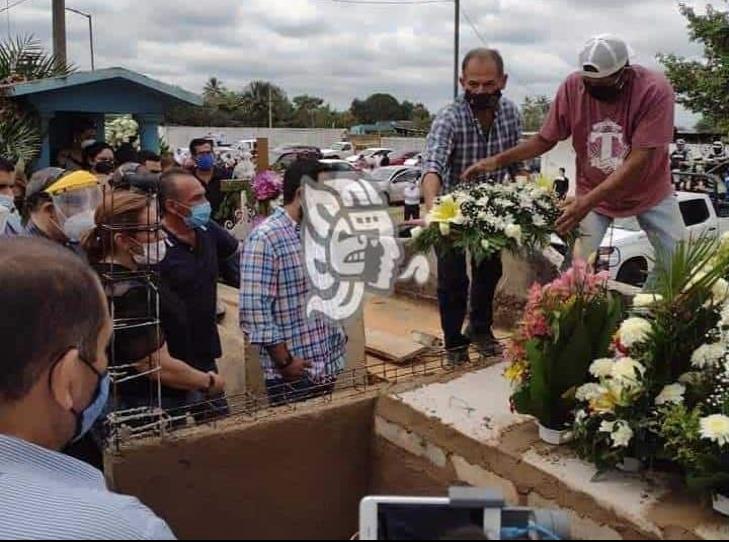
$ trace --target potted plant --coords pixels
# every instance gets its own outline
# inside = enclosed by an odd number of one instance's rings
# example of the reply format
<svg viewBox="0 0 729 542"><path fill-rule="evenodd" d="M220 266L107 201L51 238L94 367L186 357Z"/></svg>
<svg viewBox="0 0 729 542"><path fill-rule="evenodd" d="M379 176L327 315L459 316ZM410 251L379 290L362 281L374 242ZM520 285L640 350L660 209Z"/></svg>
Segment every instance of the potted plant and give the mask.
<svg viewBox="0 0 729 542"><path fill-rule="evenodd" d="M554 281L544 286L534 285L531 290L523 318L518 330L504 353L509 365L504 374L512 386L511 405L517 412L534 416L538 420L540 438L551 444L562 444L569 439L568 432L571 427L576 388L587 380L590 365L594 359L607 354L611 339L622 311L620 300L607 292L606 275L593 273L584 262L576 261L571 268Z"/></svg>

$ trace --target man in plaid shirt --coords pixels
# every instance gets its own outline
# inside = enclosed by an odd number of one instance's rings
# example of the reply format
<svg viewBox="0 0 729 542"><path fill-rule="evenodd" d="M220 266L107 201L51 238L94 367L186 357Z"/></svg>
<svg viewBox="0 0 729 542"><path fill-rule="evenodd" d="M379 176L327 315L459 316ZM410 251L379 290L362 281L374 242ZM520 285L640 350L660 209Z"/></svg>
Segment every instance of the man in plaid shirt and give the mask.
<svg viewBox="0 0 729 542"><path fill-rule="evenodd" d="M491 49L474 49L463 59L461 83L466 94L439 113L431 128L424 157L422 186L426 208L430 210L436 197L455 188L461 181L461 174L469 167L483 158L498 154L518 144L522 134L521 116L517 106L510 100L501 95L507 81L502 58L498 51ZM466 257L464 252L438 253L438 294L441 322L450 361L456 363L464 361L469 342L475 342L479 348L486 351L493 350L495 343L491 329L493 296L502 273L500 255L486 260L478 265L472 260L469 329L465 335L462 330L469 301L469 281L466 269ZM477 178L476 182L506 182L525 169L522 164L516 163L508 167Z"/></svg>
<svg viewBox="0 0 729 542"><path fill-rule="evenodd" d="M260 345L260 356L270 400L274 405L287 401L298 401L329 393L333 388L337 374L344 368L346 337L342 328L317 315L307 317L306 310L309 288L302 259L302 247L299 225L302 219L302 179L308 176L316 180L323 169L317 161L303 160L292 163L284 176L284 206L279 208L249 235L241 256L240 325L253 345Z"/></svg>

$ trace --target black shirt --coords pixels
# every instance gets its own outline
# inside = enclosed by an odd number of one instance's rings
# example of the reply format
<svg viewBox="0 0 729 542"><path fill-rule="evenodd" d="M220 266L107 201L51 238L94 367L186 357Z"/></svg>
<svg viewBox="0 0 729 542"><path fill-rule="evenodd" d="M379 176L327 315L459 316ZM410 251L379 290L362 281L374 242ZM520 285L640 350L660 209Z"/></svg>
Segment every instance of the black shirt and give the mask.
<svg viewBox="0 0 729 542"><path fill-rule="evenodd" d="M187 318L185 336L189 338L191 354L190 364L203 371L214 370L214 360L222 355L221 345L217 327L216 309L217 303L217 281L221 271L225 271L232 284L237 287L237 257L238 241L213 221L204 228L195 230L197 242L194 248L179 239L171 232L167 230L167 240L168 248L166 256L159 266L162 289L167 289L176 295L184 305Z"/></svg>
<svg viewBox="0 0 729 542"><path fill-rule="evenodd" d="M231 178L230 177L223 168L215 167L213 171L213 175L209 182L207 183L200 179L198 170L195 170L194 174L205 188L206 196L211 205L213 219L216 219L218 211L223 201L224 197L221 186L221 181Z"/></svg>
<svg viewBox="0 0 729 542"><path fill-rule="evenodd" d="M671 169L676 170L681 169L686 167L684 163L688 161L688 149L680 150L676 149L670 154Z"/></svg>
<svg viewBox="0 0 729 542"><path fill-rule="evenodd" d="M187 317L184 306L174 294L152 282L139 278L130 278L122 280L108 280L111 276L128 270L118 264L98 263L92 265L101 278L114 319L114 334L108 350L109 363L113 366L127 365L143 360L158 351L166 342L170 353L173 357L189 363L192 356L191 346L187 332ZM156 395L156 381L147 377L141 377L119 383L117 389L122 399L127 398L134 400L129 404L136 404ZM185 391L162 386L162 396L170 398L184 398ZM123 371L122 377L133 376L137 371L131 368ZM154 323L159 315L160 325ZM159 301L159 312L156 310Z"/></svg>
<svg viewBox="0 0 729 542"><path fill-rule="evenodd" d="M562 199L566 197L569 189L569 181L566 176L557 177L554 181L554 187L556 194L557 192L558 197Z"/></svg>

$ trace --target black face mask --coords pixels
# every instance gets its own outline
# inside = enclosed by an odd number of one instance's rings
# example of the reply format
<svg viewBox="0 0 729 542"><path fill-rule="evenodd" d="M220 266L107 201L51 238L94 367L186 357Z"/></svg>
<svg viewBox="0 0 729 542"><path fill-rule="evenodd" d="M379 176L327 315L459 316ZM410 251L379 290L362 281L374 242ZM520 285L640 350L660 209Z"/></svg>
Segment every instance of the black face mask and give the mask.
<svg viewBox="0 0 729 542"><path fill-rule="evenodd" d="M499 103L502 94L501 90L498 90L494 93L490 94L477 94L467 90L465 93L465 98L474 112L479 112L496 109Z"/></svg>
<svg viewBox="0 0 729 542"><path fill-rule="evenodd" d="M107 174L111 173L114 169L114 162L110 160L103 160L98 162L94 166L94 171L100 174Z"/></svg>
<svg viewBox="0 0 729 542"><path fill-rule="evenodd" d="M605 86L591 85L585 82L585 87L590 96L600 101L611 102L617 99L622 93L626 85L626 78L627 74L623 71L618 79L613 85Z"/></svg>

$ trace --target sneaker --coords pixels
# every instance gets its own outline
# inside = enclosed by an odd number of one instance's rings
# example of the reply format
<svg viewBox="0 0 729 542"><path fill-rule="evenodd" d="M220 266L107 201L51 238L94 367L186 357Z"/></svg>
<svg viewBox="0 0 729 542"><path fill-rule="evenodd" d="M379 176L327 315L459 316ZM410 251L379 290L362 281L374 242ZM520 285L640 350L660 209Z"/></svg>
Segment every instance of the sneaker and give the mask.
<svg viewBox="0 0 729 542"><path fill-rule="evenodd" d="M481 355L492 356L500 355L503 350L502 346L490 331L483 333L476 333L469 330L468 335L471 342Z"/></svg>
<svg viewBox="0 0 729 542"><path fill-rule="evenodd" d="M448 349L446 350L447 358L448 365L453 366L457 366L465 364L469 361L469 345Z"/></svg>

